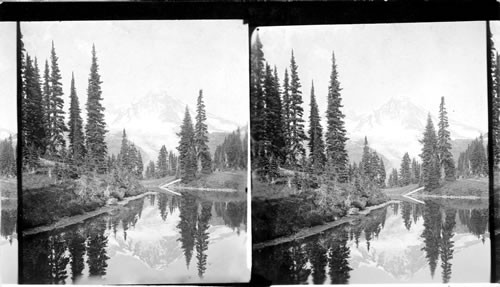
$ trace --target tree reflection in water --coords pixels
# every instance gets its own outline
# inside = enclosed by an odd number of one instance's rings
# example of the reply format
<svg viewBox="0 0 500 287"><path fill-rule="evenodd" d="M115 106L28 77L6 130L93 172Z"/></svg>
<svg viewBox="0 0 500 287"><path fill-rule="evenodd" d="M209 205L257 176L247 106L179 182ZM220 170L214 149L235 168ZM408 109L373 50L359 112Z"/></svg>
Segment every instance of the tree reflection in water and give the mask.
<svg viewBox="0 0 500 287"><path fill-rule="evenodd" d="M424 205L406 202L392 204L384 208L373 211L352 225L342 225L306 238L265 248L253 252L253 273L269 280L274 284L291 284L306 283L311 281L315 284L324 284L326 280L326 271L330 278L330 284L344 284L349 283L351 270L350 261L351 248L365 248L370 254L371 242L379 240L378 237L384 228L387 218L400 217L404 232L410 232L423 219L423 231L419 236L423 246L421 250L426 259L432 278L439 263L441 268L442 282L447 284L452 278L452 267L455 244L453 240L458 218L461 225L461 230L465 229L470 233L475 235L484 240L488 222L488 209L466 209L467 205L455 208L451 208L427 199ZM366 245L359 245L363 232ZM382 240L392 240L385 235ZM389 228L395 228L393 220Z"/></svg>
<svg viewBox="0 0 500 287"><path fill-rule="evenodd" d="M23 241L23 256L22 283L43 284L77 283L83 280L82 276L86 274L90 277L97 278L97 282L101 282L107 274L110 257L108 253L109 245L108 234L116 238L118 232L127 246L132 240L127 237L127 233L143 222L141 215L148 207L148 217L143 220L159 216L164 222L171 216L178 216L179 221L176 227L179 235L180 246L188 269L195 250L196 254L198 277L203 278L206 274L208 265L209 233L210 224L213 216L218 218L212 222L222 222L239 234L241 226L246 224L246 202L214 202L203 200L193 195L184 192L182 196L176 196L160 193L155 196L151 195L132 201L127 204L108 213L97 216L78 224L48 232L25 237ZM15 231L15 221L2 213L2 237L8 236ZM157 213L153 216L149 216L152 210ZM218 210L221 216L216 216Z"/></svg>

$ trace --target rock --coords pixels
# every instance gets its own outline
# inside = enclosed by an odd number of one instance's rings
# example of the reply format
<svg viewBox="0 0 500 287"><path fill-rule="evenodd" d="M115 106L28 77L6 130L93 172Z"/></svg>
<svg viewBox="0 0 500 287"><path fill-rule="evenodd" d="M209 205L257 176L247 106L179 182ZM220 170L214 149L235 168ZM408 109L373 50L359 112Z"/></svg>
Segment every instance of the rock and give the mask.
<svg viewBox="0 0 500 287"><path fill-rule="evenodd" d="M106 203L108 205L116 205L118 201L116 198L109 198Z"/></svg>
<svg viewBox="0 0 500 287"><path fill-rule="evenodd" d="M348 215L355 215L359 214L359 209L355 207L351 207L348 211L348 213L347 211Z"/></svg>

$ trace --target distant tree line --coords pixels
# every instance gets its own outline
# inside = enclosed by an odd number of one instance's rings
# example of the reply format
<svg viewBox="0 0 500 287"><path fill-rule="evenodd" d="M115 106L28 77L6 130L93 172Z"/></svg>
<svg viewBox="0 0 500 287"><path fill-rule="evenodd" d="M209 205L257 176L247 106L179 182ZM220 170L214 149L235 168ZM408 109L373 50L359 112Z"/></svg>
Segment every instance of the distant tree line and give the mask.
<svg viewBox="0 0 500 287"><path fill-rule="evenodd" d="M411 184L421 184L421 175L420 177L421 169L421 165L414 157L411 161L409 154L405 153L402 160L399 172L394 168L390 174L388 180L388 184L387 182L388 187L396 187L405 186Z"/></svg>
<svg viewBox="0 0 500 287"><path fill-rule="evenodd" d="M483 137L481 134L480 137L475 139L472 143L469 144L466 150L459 155L457 166L457 175L462 177L477 176L488 176L488 167L487 152L483 141Z"/></svg>
<svg viewBox="0 0 500 287"><path fill-rule="evenodd" d="M216 170L237 169L247 169L248 139L248 134L246 133L242 139L239 127L238 129L225 137L224 142L216 147L214 154L214 167Z"/></svg>
<svg viewBox="0 0 500 287"><path fill-rule="evenodd" d="M12 136L9 137L0 142L0 175L12 177L16 177L17 171L16 154L14 148Z"/></svg>
<svg viewBox="0 0 500 287"><path fill-rule="evenodd" d="M251 148L252 168L261 181L274 182L280 175L280 168L291 169L302 182L305 177L317 182L324 180L331 182L344 183L349 182L349 163L345 144L347 140L343 114L341 110L342 106L335 56L332 51L332 64L328 93L328 105L326 113L327 125L325 134L322 128L313 83L311 89L311 96L309 122L309 130L305 131L305 124L301 86L298 74L298 66L292 49L289 69L285 69L283 81L281 85L276 67L272 68L270 64L266 61L262 50L263 46L257 33L255 40L251 46L251 81L250 90L251 136ZM305 146L308 146L308 154Z"/></svg>
<svg viewBox="0 0 500 287"><path fill-rule="evenodd" d="M178 159L177 155L172 152L174 151L167 151L167 150L164 144L160 149L156 165L154 161L150 161L146 168L145 176L147 179L156 178L162 178L166 176L176 176L178 173Z"/></svg>
<svg viewBox="0 0 500 287"><path fill-rule="evenodd" d="M21 138L23 150L23 171L33 171L40 166L40 157L54 161L61 166L71 166L77 175L83 171L95 172L102 174L108 172L108 150L105 142L106 126L102 101L101 81L95 46L92 46L91 57L91 65L87 88L86 117L85 126L81 116L80 104L77 96L73 73L71 78L69 120L65 120L62 79L55 47L53 41L49 60L45 60L43 76L37 59L25 51L21 35L19 41L21 64L21 82L22 86L21 107L22 111L21 116L22 123Z"/></svg>

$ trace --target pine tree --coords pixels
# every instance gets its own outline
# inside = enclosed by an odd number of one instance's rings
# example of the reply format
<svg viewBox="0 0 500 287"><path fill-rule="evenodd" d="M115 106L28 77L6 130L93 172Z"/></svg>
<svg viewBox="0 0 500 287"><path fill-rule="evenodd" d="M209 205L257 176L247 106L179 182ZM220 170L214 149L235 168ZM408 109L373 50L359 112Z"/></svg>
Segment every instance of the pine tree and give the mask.
<svg viewBox="0 0 500 287"><path fill-rule="evenodd" d="M50 111L52 111L50 97L51 99L50 76L50 72L48 62L49 61L45 60L45 64L43 80L43 87L42 91L43 103L42 102L44 113L44 120L46 137L45 140L45 146L48 146L52 137L51 130L51 126L52 120Z"/></svg>
<svg viewBox="0 0 500 287"><path fill-rule="evenodd" d="M181 131L177 134L180 138L179 145L177 149L179 152L180 176L183 182L189 182L196 178L196 152L194 146L194 132L192 123L188 108L186 105L185 115L181 127Z"/></svg>
<svg viewBox="0 0 500 287"><path fill-rule="evenodd" d="M26 54L26 65L24 71L25 82L24 89L24 93L25 97L23 103L23 131L24 149L23 151L25 166L32 168L37 166L39 156L45 152L45 127L43 119L42 95L41 93L40 80L37 62L33 63L30 56Z"/></svg>
<svg viewBox="0 0 500 287"><path fill-rule="evenodd" d="M283 132L282 107L280 96L280 88L276 68L275 68L273 72L270 66L266 64L266 69L264 85L264 92L266 111L265 126L266 134L265 138L267 142L266 149L267 157L276 162L276 164L280 164L284 162L283 148L285 144Z"/></svg>
<svg viewBox="0 0 500 287"><path fill-rule="evenodd" d="M105 140L105 134L107 133L104 112L105 109L102 105L102 95L101 86L102 82L99 74L95 47L93 44L92 51L92 61L87 89L88 97L86 106L87 112L87 118L85 130L86 138L86 146L89 169L101 173L106 172L105 160L107 155L107 146Z"/></svg>
<svg viewBox="0 0 500 287"><path fill-rule="evenodd" d="M165 145L163 145L160 150L157 161L156 172L158 178L161 178L167 176L168 172L167 163L167 156L168 154Z"/></svg>
<svg viewBox="0 0 500 287"><path fill-rule="evenodd" d="M73 161L76 165L80 165L83 163L85 152L85 146L83 130L83 122L81 116L81 112L78 97L76 91L74 78L74 74L72 73L71 85L70 96L70 106L68 128L69 126L69 150L71 157Z"/></svg>
<svg viewBox="0 0 500 287"><path fill-rule="evenodd" d="M206 122L206 118L205 105L203 101L203 97L202 90L199 90L199 96L197 102L197 111L195 129L195 146L197 157L198 166L198 170L205 174L211 173L211 169L212 163L211 157L207 143L208 143L208 130Z"/></svg>
<svg viewBox="0 0 500 287"><path fill-rule="evenodd" d="M411 161L408 153L405 153L402 160L400 170L399 185L401 186L405 186L410 184L411 182L411 172L410 167Z"/></svg>
<svg viewBox="0 0 500 287"><path fill-rule="evenodd" d="M290 111L290 121L289 125L290 139L289 154L288 163L291 167L296 168L300 166L299 160L305 156L305 150L302 143L307 139L304 130L303 108L302 105L303 104L300 80L298 74L298 67L295 60L293 49L292 51L290 66L290 103L289 107Z"/></svg>
<svg viewBox="0 0 500 287"><path fill-rule="evenodd" d="M348 156L345 145L347 140L344 119L345 116L340 109L342 108L340 91L341 91L340 85L338 78L337 68L334 54L332 51L332 69L328 91L328 106L326 115L327 121L326 148L326 155L328 164L330 168L329 172L333 172L338 182L346 182L346 170L348 162Z"/></svg>
<svg viewBox="0 0 500 287"><path fill-rule="evenodd" d="M492 132L493 154L493 158L494 166L498 168L500 161L500 58L495 48L493 40L493 36L490 30L490 25L487 25L488 39L490 46L490 50L488 54L490 66L489 69L489 91L492 91L490 96L492 103L492 110L491 108L492 115L491 122Z"/></svg>
<svg viewBox="0 0 500 287"><path fill-rule="evenodd" d="M455 180L455 165L453 157L451 153L451 142L450 133L447 128L449 127L447 113L445 107L444 97L441 97L440 110L439 108L438 141L438 155L440 160L440 164L441 168L444 172L443 174L446 180L451 181Z"/></svg>
<svg viewBox="0 0 500 287"><path fill-rule="evenodd" d="M323 133L320 121L319 113L317 104L314 92L314 83L312 83L311 90L310 114L309 119L309 141L310 159L312 171L315 174L322 174L323 172L326 160L324 149Z"/></svg>
<svg viewBox="0 0 500 287"><path fill-rule="evenodd" d="M371 165L370 160L371 162L371 156L370 149L368 143L367 138L365 135L364 144L362 158L360 165L361 172L363 176L366 180L370 180L374 177L372 176L373 172L371 169Z"/></svg>
<svg viewBox="0 0 500 287"><path fill-rule="evenodd" d="M262 142L264 140L265 132L265 110L263 84L265 75L264 65L265 61L262 49L263 46L260 40L258 33L256 33L255 41L252 43L250 56L251 60L250 95L250 104L251 134L252 141L251 150L253 162L257 163L259 162L258 158L263 157Z"/></svg>
<svg viewBox="0 0 500 287"><path fill-rule="evenodd" d="M380 162L378 170L379 178L379 187L384 188L385 188L386 174L384 162L382 158L380 158Z"/></svg>
<svg viewBox="0 0 500 287"><path fill-rule="evenodd" d="M54 156L58 156L61 151L66 148L66 143L64 134L67 130L64 120L64 115L65 113L63 109L64 103L63 96L63 92L61 80L62 79L58 64L58 60L53 41L52 46L50 59L51 63L50 86L50 95L49 102L50 110L48 111L50 122L50 131L51 138L49 139L48 148L50 153Z"/></svg>
<svg viewBox="0 0 500 287"><path fill-rule="evenodd" d="M127 130L123 129L121 146L120 148L120 152L118 156L119 162L120 167L124 170L130 170L131 166L130 154L129 149L129 143L127 137L126 131Z"/></svg>
<svg viewBox="0 0 500 287"><path fill-rule="evenodd" d="M287 164L291 161L289 157L290 155L291 137L290 126L291 122L290 97L290 81L288 71L288 69L285 69L284 79L283 83L282 100L282 115L283 129L282 127L283 135L284 145L282 149L282 152L284 156L284 163Z"/></svg>
<svg viewBox="0 0 500 287"><path fill-rule="evenodd" d="M419 142L423 143L422 152L420 156L422 159L422 169L421 174L425 190L430 191L438 187L439 186L440 172L440 168L438 155L437 140L435 130L429 113L428 117L427 122L423 136L423 139Z"/></svg>

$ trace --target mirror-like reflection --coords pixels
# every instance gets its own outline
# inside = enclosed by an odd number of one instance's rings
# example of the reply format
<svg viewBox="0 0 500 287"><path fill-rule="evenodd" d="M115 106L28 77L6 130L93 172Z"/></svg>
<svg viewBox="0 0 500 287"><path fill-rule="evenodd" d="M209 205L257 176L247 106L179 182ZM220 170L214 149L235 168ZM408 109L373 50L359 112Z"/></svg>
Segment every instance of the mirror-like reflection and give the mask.
<svg viewBox="0 0 500 287"><path fill-rule="evenodd" d="M0 277L0 283L11 283L9 284L17 283L17 265L18 251L17 234L16 230L17 226L17 200L13 198L6 198L1 200L0 211L1 209L0 222L0 268L1 272Z"/></svg>
<svg viewBox="0 0 500 287"><path fill-rule="evenodd" d="M449 200L445 203L426 199L425 204L405 202L391 204L384 208L376 210L367 216L352 224L345 224L307 238L262 249L253 252L253 272L269 280L274 284L324 284L371 283L478 282L488 282L490 266L490 245L488 229L488 207L487 202Z"/></svg>
<svg viewBox="0 0 500 287"><path fill-rule="evenodd" d="M113 211L90 219L82 223L58 230L26 237L24 241L23 256L23 283L45 283L49 284L70 283L86 284L91 283L109 284L114 283L164 283L237 281L248 274L246 263L246 201L208 201L185 192L180 197L162 193L143 197ZM234 278L227 276L228 270L232 270ZM227 252L231 252L231 258L227 257Z"/></svg>

